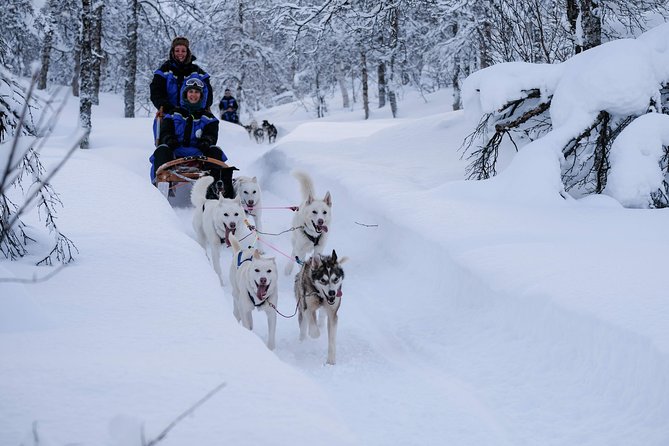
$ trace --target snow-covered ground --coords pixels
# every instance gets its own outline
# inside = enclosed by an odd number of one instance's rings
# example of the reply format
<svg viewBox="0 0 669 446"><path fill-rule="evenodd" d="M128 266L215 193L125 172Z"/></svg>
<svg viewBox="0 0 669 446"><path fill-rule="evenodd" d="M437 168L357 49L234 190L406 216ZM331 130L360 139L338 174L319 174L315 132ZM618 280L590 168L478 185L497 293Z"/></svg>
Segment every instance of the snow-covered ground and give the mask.
<svg viewBox="0 0 669 446"><path fill-rule="evenodd" d="M102 106L95 108L91 151L78 151L53 181L66 206L59 211L59 227L80 249L75 262L47 281L27 285L0 281L0 445L90 445L137 446L156 437L172 421L221 382L227 385L175 426L160 444L308 445L624 445L663 446L669 444L669 303L664 283L669 210L623 209L611 196L564 201L519 188L510 174L481 183L463 182L465 163L457 149L470 128L461 112L450 112L451 95L442 92L422 98L408 93L400 104L400 119L391 119L388 110L373 110L371 121L361 121L361 111L334 110L327 119L315 120L291 104L255 116L277 124L279 135L276 145L251 143L243 128L222 123L219 143L243 175L257 175L263 188L265 206L279 208L299 204L299 186L289 171L298 168L311 173L319 195L332 192L334 219L327 248L347 257L336 366L325 366L326 337L299 342L297 320L279 317L276 351L267 351L264 313L254 313L255 331L247 331L234 320L229 287L222 288L190 228L190 208L172 208L147 180L151 149L151 119L123 119L121 99L104 95ZM62 157L75 132L77 103L72 102L41 158L50 166ZM292 215L287 209L264 210L265 233L278 233L290 227ZM0 262L0 276L32 277L39 252L25 262ZM278 250L264 247L284 268L291 234L261 237ZM288 315L295 309L291 277L280 276L279 310ZM231 261L227 252L222 256L224 272Z"/></svg>

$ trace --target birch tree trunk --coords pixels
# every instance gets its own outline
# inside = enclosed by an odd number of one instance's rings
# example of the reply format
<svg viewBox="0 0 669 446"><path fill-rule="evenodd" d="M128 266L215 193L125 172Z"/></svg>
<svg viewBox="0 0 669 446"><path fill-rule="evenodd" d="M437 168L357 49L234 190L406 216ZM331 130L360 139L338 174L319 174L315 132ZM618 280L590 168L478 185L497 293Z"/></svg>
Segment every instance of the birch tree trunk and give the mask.
<svg viewBox="0 0 669 446"><path fill-rule="evenodd" d="M599 4L599 0L582 0L581 5L581 20L583 32L583 49L584 51L602 44L602 34L601 11Z"/></svg>
<svg viewBox="0 0 669 446"><path fill-rule="evenodd" d="M135 118L135 113L136 78L137 76L137 50L138 36L137 32L138 28L139 0L129 0L128 8L127 22L126 49L127 61L124 91L124 116L127 118Z"/></svg>
<svg viewBox="0 0 669 446"><path fill-rule="evenodd" d="M380 62L378 66L377 73L378 82L377 80L378 87L378 108L383 108L386 104L386 66L384 62Z"/></svg>
<svg viewBox="0 0 669 446"><path fill-rule="evenodd" d="M93 92L93 55L92 50L94 26L93 21L92 0L82 0L82 15L80 64L79 77L81 86L79 94L80 102L80 124L87 135L81 140L80 149L89 149L89 136L91 129L92 96Z"/></svg>
<svg viewBox="0 0 669 446"><path fill-rule="evenodd" d="M399 9L396 7L391 9L390 14L391 40L390 41L391 54L390 65L390 73L388 83L388 97L393 118L397 117L398 106L395 88L396 88L396 75L395 75L397 55L399 32Z"/></svg>
<svg viewBox="0 0 669 446"><path fill-rule="evenodd" d="M47 81L48 73L50 62L50 57L53 41L53 29L48 29L45 35L41 52L41 64L37 87L35 87L39 90L45 90L47 86Z"/></svg>
<svg viewBox="0 0 669 446"><path fill-rule="evenodd" d="M566 0L567 17L570 25L570 30L573 37L575 54L577 54L601 44L602 33L601 12L600 5L598 0Z"/></svg>
<svg viewBox="0 0 669 446"><path fill-rule="evenodd" d="M460 65L459 58L455 56L454 61L454 68L452 77L453 95L453 110L460 110L462 106L461 99L461 88L459 80L460 70Z"/></svg>
<svg viewBox="0 0 669 446"><path fill-rule="evenodd" d="M47 86L48 73L50 66L50 58L53 45L54 36L56 21L56 8L57 6L55 0L50 0L47 11L48 16L46 19L46 23L45 36L42 45L40 61L41 61L41 66L37 86L37 90L45 90Z"/></svg>
<svg viewBox="0 0 669 446"><path fill-rule="evenodd" d="M350 108L350 100L347 86L346 85L346 80L344 74L343 65L341 62L337 64L337 80L341 91L343 108L347 109Z"/></svg>
<svg viewBox="0 0 669 446"><path fill-rule="evenodd" d="M74 50L74 57L73 57L75 65L74 67L72 80L71 84L72 94L75 97L79 97L80 89L80 82L81 60L81 33L77 38Z"/></svg>
<svg viewBox="0 0 669 446"><path fill-rule="evenodd" d="M367 58L366 53L363 49L361 52L361 77L362 99L365 118L366 120L369 119L370 112L369 105L369 92L368 81Z"/></svg>
<svg viewBox="0 0 669 446"><path fill-rule="evenodd" d="M91 71L91 100L93 104L98 105L99 103L100 80L101 74L101 66L103 57L102 40L102 16L104 6L104 2L100 1L96 1L92 6L91 15L91 42L92 46Z"/></svg>

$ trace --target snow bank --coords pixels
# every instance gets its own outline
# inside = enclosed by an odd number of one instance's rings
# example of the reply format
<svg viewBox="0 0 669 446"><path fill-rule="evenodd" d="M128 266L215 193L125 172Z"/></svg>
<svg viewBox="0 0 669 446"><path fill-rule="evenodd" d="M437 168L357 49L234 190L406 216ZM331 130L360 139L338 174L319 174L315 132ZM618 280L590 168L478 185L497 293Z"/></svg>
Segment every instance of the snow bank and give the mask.
<svg viewBox="0 0 669 446"><path fill-rule="evenodd" d="M669 146L669 115L651 113L639 117L623 130L614 143L609 156L611 167L605 193L615 198L626 207L647 208L651 199L650 194L661 188L665 173L661 171L659 163L665 153L664 146Z"/></svg>

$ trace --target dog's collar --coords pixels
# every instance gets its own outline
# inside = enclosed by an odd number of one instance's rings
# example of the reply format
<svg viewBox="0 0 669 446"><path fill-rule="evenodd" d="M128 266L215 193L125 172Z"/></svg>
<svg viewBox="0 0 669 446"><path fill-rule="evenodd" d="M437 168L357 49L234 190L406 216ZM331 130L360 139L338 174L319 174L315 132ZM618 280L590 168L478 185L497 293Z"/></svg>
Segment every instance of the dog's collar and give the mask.
<svg viewBox="0 0 669 446"><path fill-rule="evenodd" d="M247 291L247 294L252 303L255 307L259 307L266 303L267 299L260 301L262 302L258 303L257 305L255 300L249 291Z"/></svg>
<svg viewBox="0 0 669 446"><path fill-rule="evenodd" d="M306 237L315 245L313 246L317 246L321 238L322 234L321 232L317 237L315 237L311 235L303 228L303 232Z"/></svg>

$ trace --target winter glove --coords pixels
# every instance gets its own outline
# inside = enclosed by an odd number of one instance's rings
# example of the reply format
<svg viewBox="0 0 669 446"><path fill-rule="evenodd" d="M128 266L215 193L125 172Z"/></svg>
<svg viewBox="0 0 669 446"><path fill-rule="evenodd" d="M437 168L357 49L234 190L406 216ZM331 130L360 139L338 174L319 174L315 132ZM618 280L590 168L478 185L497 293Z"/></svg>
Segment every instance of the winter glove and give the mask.
<svg viewBox="0 0 669 446"><path fill-rule="evenodd" d="M164 114L171 114L174 112L174 108L171 104L167 103L162 105L162 109Z"/></svg>
<svg viewBox="0 0 669 446"><path fill-rule="evenodd" d="M173 150L177 149L179 146L179 142L176 137L171 136L171 137L166 138L165 143L166 144Z"/></svg>
<svg viewBox="0 0 669 446"><path fill-rule="evenodd" d="M202 137L198 142L197 146L201 151L205 151L208 150L211 145L212 145L210 139L205 137Z"/></svg>

